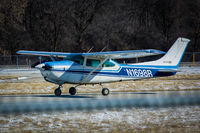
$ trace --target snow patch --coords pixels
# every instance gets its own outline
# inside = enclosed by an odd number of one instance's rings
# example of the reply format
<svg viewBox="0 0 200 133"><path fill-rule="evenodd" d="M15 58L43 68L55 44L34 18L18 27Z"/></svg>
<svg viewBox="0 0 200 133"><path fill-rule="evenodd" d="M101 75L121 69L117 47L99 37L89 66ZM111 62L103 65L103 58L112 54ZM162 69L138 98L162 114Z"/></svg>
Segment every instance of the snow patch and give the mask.
<svg viewBox="0 0 200 133"><path fill-rule="evenodd" d="M9 73L40 73L40 71L36 69L1 69L0 73L4 73L8 74Z"/></svg>
<svg viewBox="0 0 200 133"><path fill-rule="evenodd" d="M28 77L18 77L18 80L21 80L28 79Z"/></svg>
<svg viewBox="0 0 200 133"><path fill-rule="evenodd" d="M194 67L196 66L190 67L186 66L184 67L179 67L178 70L179 72L176 74L200 74L200 67L198 66Z"/></svg>
<svg viewBox="0 0 200 133"><path fill-rule="evenodd" d="M18 115L12 115L0 116L0 120L5 121L1 123L0 130L6 130L10 131L10 127L14 127L15 129L39 131L59 131L59 129L64 129L61 131L70 131L74 130L78 132L92 132L96 131L100 132L105 131L109 132L113 129L133 129L138 128L142 129L147 128L152 125L163 126L171 124L171 125L182 124L184 125L190 122L194 122L198 123L200 116L200 106L188 106L190 107L162 108L137 108L117 110L104 110L88 112L65 112L43 113L34 113Z"/></svg>

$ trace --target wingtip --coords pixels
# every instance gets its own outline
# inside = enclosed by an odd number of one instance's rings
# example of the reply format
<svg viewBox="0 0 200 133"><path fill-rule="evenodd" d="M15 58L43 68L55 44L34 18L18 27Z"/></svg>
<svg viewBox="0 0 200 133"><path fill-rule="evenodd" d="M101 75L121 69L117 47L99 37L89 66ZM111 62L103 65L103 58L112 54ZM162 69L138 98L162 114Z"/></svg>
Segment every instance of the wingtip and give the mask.
<svg viewBox="0 0 200 133"><path fill-rule="evenodd" d="M190 39L185 38L183 37L179 37L178 40L185 42L190 42Z"/></svg>
<svg viewBox="0 0 200 133"><path fill-rule="evenodd" d="M19 50L15 53L19 54L25 50Z"/></svg>

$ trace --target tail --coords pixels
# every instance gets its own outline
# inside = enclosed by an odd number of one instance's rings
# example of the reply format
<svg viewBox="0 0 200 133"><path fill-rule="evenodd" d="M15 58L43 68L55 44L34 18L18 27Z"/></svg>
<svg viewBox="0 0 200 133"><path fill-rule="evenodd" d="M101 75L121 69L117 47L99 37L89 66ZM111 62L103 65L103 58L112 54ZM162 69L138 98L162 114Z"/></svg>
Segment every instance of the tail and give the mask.
<svg viewBox="0 0 200 133"><path fill-rule="evenodd" d="M183 56L187 46L190 41L189 39L179 37L176 41L168 51L163 57L155 61L141 63L135 64L138 65L144 65L161 66L167 66L175 68L178 68L179 65Z"/></svg>
<svg viewBox="0 0 200 133"><path fill-rule="evenodd" d="M156 64L158 63L159 65L170 66L176 66L178 67L180 63L185 51L188 44L190 40L185 38L178 38L176 41L164 56L160 59L155 62Z"/></svg>

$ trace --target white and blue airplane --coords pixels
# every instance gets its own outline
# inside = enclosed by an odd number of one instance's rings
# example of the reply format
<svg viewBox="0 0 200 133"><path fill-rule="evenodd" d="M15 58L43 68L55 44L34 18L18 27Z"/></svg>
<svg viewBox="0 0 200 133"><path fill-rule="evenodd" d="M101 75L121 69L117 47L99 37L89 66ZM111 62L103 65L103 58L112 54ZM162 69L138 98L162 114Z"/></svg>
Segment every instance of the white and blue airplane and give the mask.
<svg viewBox="0 0 200 133"><path fill-rule="evenodd" d="M117 82L122 81L142 79L153 78L164 76L170 76L176 74L181 60L183 56L187 46L190 40L185 38L179 37L175 42L171 48L166 53L162 51L150 49L144 50L115 51L111 52L105 52L83 53L71 53L53 52L31 51L27 51L21 50L16 53L21 54L28 55L45 56L49 56L52 60L52 61L39 64L35 67L40 70L42 75L46 81L57 84L59 86L54 92L56 96L60 96L62 92L61 89L63 84L67 83L76 84L76 86L69 89L69 93L72 95L76 95L76 87L80 85L93 84L99 84L111 82ZM113 60L114 59L134 58L155 55L159 54L165 54L164 56L157 60L153 61L139 63L129 64L120 64ZM110 91L108 88L102 88L102 95L108 95ZM58 57L64 58L60 61L54 60Z"/></svg>

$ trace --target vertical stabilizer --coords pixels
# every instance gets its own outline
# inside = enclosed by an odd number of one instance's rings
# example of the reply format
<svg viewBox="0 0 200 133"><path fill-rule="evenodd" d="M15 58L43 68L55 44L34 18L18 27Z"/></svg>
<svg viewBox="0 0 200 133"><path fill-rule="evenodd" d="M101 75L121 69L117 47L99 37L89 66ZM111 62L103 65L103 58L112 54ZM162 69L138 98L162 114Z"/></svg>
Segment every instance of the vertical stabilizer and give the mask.
<svg viewBox="0 0 200 133"><path fill-rule="evenodd" d="M155 66L153 65L160 66L171 66L178 67L182 58L182 56L183 56L187 46L190 40L188 39L179 37L168 51L163 57L155 61L141 63L135 64L138 65L151 65Z"/></svg>

